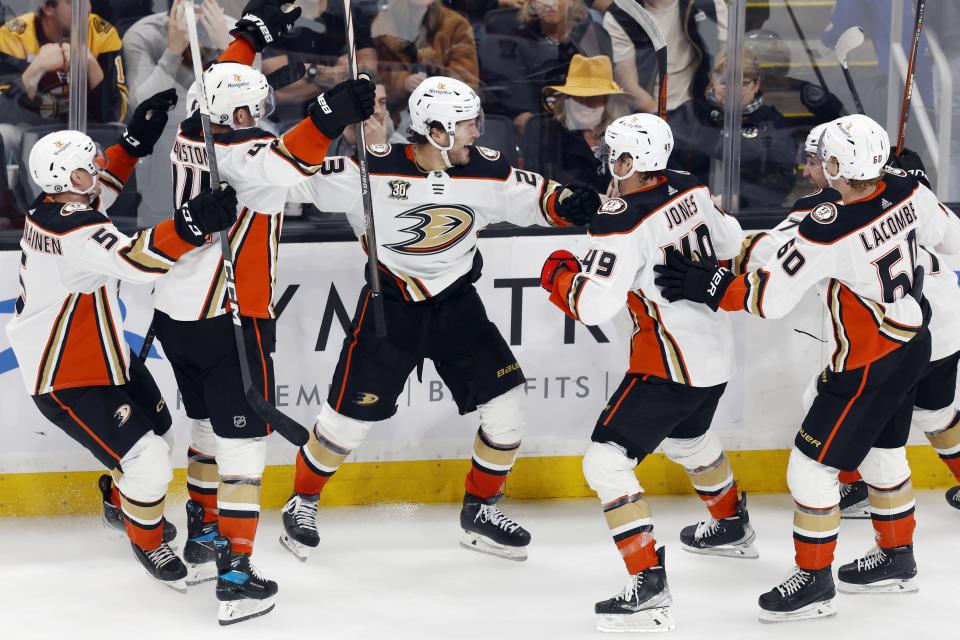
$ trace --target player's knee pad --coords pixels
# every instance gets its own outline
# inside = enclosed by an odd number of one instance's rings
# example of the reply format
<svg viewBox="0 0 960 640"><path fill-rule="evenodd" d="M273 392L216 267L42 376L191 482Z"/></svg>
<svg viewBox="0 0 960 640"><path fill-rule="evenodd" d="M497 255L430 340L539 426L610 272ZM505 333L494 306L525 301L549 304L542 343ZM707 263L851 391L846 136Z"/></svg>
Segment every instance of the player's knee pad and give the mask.
<svg viewBox="0 0 960 640"><path fill-rule="evenodd" d="M584 476L590 486L598 495L602 503L606 504L626 495L634 495L643 491L633 470L639 462L635 458L630 458L622 448L612 443L592 443L584 455L582 464Z"/></svg>
<svg viewBox="0 0 960 640"><path fill-rule="evenodd" d="M261 477L265 466L266 446L266 437L256 438L230 439L216 436L217 463L221 477Z"/></svg>
<svg viewBox="0 0 960 640"><path fill-rule="evenodd" d="M942 431L951 426L956 410L952 405L944 408L935 410L928 410L917 408L913 408L912 420L912 424L921 430L926 434L934 434Z"/></svg>
<svg viewBox="0 0 960 640"><path fill-rule="evenodd" d="M322 408L314 427L317 434L321 439L326 439L344 449L351 451L358 447L363 441L374 423L350 418L335 411L329 404L325 403Z"/></svg>
<svg viewBox="0 0 960 640"><path fill-rule="evenodd" d="M715 463L723 453L718 439L710 430L696 438L682 439L666 438L661 445L663 453L671 460L689 470L710 466Z"/></svg>
<svg viewBox="0 0 960 640"><path fill-rule="evenodd" d="M215 457L216 451L217 439L211 423L209 419L204 419L200 420L194 419L191 422L191 448L210 457Z"/></svg>
<svg viewBox="0 0 960 640"><path fill-rule="evenodd" d="M164 440L168 447L169 451L175 451L176 441L172 425L162 433L158 435Z"/></svg>
<svg viewBox="0 0 960 640"><path fill-rule="evenodd" d="M172 466L168 445L161 436L149 432L140 438L120 461L122 475L117 486L123 495L135 501L152 502L161 498L166 494L168 486L172 480Z"/></svg>
<svg viewBox="0 0 960 640"><path fill-rule="evenodd" d="M806 455L795 447L791 451L787 472L787 480L789 489L794 500L802 505L813 508L828 508L838 504L840 499L838 478L839 470L819 463Z"/></svg>
<svg viewBox="0 0 960 640"><path fill-rule="evenodd" d="M508 445L515 444L521 441L525 423L525 392L522 386L518 386L477 407L480 415L481 428L489 441L495 444Z"/></svg>
<svg viewBox="0 0 960 640"><path fill-rule="evenodd" d="M905 447L889 448L874 448L870 449L866 456L859 466L859 470L864 481L869 485L880 488L894 487L902 483L910 477L911 472L907 461Z"/></svg>

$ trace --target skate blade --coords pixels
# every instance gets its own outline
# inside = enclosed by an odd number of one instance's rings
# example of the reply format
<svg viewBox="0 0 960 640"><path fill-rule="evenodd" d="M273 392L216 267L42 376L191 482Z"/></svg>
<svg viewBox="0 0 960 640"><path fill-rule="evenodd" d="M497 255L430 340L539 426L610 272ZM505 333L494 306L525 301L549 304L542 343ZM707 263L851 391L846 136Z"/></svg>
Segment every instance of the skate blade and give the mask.
<svg viewBox="0 0 960 640"><path fill-rule="evenodd" d="M188 575L185 580L187 586L194 586L206 582L214 580L218 577L218 574L215 562L214 561L197 564L187 564L188 571Z"/></svg>
<svg viewBox="0 0 960 640"><path fill-rule="evenodd" d="M285 532L280 534L279 539L282 545L292 553L296 558L302 562L305 562L310 556L314 548L305 545L293 539Z"/></svg>
<svg viewBox="0 0 960 640"><path fill-rule="evenodd" d="M169 588L179 593L186 593L188 589L188 584L186 579L178 579L180 580L168 581L159 580L160 583Z"/></svg>
<svg viewBox="0 0 960 640"><path fill-rule="evenodd" d="M684 550L695 554L746 559L755 559L759 558L759 553L753 543L757 534L753 533L741 542L734 544L724 545L713 547L701 548L690 546L686 544L680 544Z"/></svg>
<svg viewBox="0 0 960 640"><path fill-rule="evenodd" d="M837 612L833 604L833 598L825 601L817 602L792 612L779 612L760 610L759 619L761 623L777 623L802 621L835 616Z"/></svg>
<svg viewBox="0 0 960 640"><path fill-rule="evenodd" d="M901 594L915 593L919 591L919 582L915 577L907 579L890 579L864 585L848 583L838 580L837 585L837 590L842 593L858 595L867 594Z"/></svg>
<svg viewBox="0 0 960 640"><path fill-rule="evenodd" d="M511 547L499 544L482 535L472 532L464 531L460 541L460 545L467 549L481 553L519 562L527 560L527 554L526 547Z"/></svg>
<svg viewBox="0 0 960 640"><path fill-rule="evenodd" d="M841 513L841 519L870 519L871 515L868 508L865 506L855 505L844 509Z"/></svg>
<svg viewBox="0 0 960 640"><path fill-rule="evenodd" d="M657 607L630 614L602 614L597 616L596 628L600 631L610 633L626 633L630 632L643 633L652 633L667 632L676 628L669 607Z"/></svg>
<svg viewBox="0 0 960 640"><path fill-rule="evenodd" d="M218 618L220 626L225 626L234 624L265 615L272 611L275 607L275 602L273 598L267 598L262 600L246 599L220 602L218 614Z"/></svg>

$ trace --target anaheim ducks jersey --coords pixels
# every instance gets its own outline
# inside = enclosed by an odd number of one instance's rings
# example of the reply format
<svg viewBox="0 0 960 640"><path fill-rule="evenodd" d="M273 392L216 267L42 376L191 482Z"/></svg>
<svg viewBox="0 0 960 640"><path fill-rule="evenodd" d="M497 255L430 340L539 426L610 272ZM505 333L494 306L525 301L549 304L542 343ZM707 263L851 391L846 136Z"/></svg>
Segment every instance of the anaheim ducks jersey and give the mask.
<svg viewBox="0 0 960 640"><path fill-rule="evenodd" d="M477 257L477 232L492 223L509 222L520 226L539 225L565 226L569 224L557 215L554 205L561 186L537 174L512 168L495 150L472 146L468 164L443 171L422 172L413 158L413 145L374 145L369 148L369 171L378 246L378 259L384 274L383 286L393 288L404 301L415 302L426 300L438 295L471 270ZM364 227L359 168L354 160L342 157L328 158L319 174L290 191L291 201L315 203L323 211L345 212L358 237L363 241Z"/></svg>
<svg viewBox="0 0 960 640"><path fill-rule="evenodd" d="M919 246L923 245L950 253L960 253L960 220L941 205L931 191L901 171L888 169L888 173L870 196L850 203L826 202L816 205L797 227L797 234L782 245L765 266L737 277L727 290L721 305L726 310L742 309L763 317L780 317L786 314L811 286L817 286L830 314L834 346L830 366L836 371L856 369L877 360L911 339L922 328L922 313L919 305L909 294L913 284L914 267L920 263Z"/></svg>
<svg viewBox="0 0 960 640"><path fill-rule="evenodd" d="M238 217L228 234L233 255L234 274L240 311L245 317L274 318L273 300L282 216L288 188L312 176L319 168L330 141L318 131L308 118L279 138L259 128L236 129L214 135L219 178L235 188L238 200ZM214 237L198 250L185 257L155 286L155 307L175 320L190 321L214 317L227 310L225 278L219 241ZM209 185L210 175L199 112L195 113L181 124L170 155L173 177L175 209Z"/></svg>
<svg viewBox="0 0 960 640"><path fill-rule="evenodd" d="M581 260L583 267L579 273L566 272L557 277L550 299L567 313L584 324L595 325L609 320L626 305L634 322L628 373L652 375L682 384L699 387L715 386L729 380L734 369L732 331L729 317L688 301L668 302L654 283L654 266L665 263L668 252L679 251L686 255L729 259L736 256L741 245L742 231L736 219L724 213L712 201L709 189L685 172L665 170L653 186L606 201L590 224L589 235L592 241L588 252Z"/></svg>
<svg viewBox="0 0 960 640"><path fill-rule="evenodd" d="M739 274L764 266L773 256L781 246L795 236L801 222L814 207L824 202L836 202L840 200L840 193L831 188L820 189L797 200L784 220L772 229L749 234L744 239L740 253L733 262L733 272Z"/></svg>
<svg viewBox="0 0 960 640"><path fill-rule="evenodd" d="M79 203L57 203L44 196L38 199L26 218L22 239L19 275L21 290L15 305L15 314L6 329L28 392L37 395L63 389L90 386L121 385L128 381L129 349L124 338L122 318L118 297L119 281L147 283L166 273L178 258L194 247L178 237L172 219L128 237L113 225L103 211L112 204L137 161L117 146L107 149L108 165L101 173L102 195L92 206Z"/></svg>

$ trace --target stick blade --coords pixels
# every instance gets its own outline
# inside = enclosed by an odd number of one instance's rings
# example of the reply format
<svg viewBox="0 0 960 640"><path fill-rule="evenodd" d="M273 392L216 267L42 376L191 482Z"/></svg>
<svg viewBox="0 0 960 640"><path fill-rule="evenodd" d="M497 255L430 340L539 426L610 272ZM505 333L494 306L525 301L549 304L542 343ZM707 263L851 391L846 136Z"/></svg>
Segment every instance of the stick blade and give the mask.
<svg viewBox="0 0 960 640"><path fill-rule="evenodd" d="M839 62L843 68L847 68L848 64L847 59L850 52L864 43L864 34L863 29L859 26L853 26L848 29L839 37L835 46L835 52Z"/></svg>
<svg viewBox="0 0 960 640"><path fill-rule="evenodd" d="M305 446L309 438L309 431L301 425L271 405L255 389L249 388L245 391L246 398L251 407L258 416L270 424L273 429L292 444L299 447Z"/></svg>

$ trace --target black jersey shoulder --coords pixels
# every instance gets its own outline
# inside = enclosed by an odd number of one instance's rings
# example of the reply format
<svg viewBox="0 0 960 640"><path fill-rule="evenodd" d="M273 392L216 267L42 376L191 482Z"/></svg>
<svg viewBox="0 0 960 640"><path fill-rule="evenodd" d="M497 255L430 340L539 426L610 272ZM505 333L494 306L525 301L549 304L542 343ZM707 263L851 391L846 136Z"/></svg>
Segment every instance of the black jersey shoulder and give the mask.
<svg viewBox="0 0 960 640"><path fill-rule="evenodd" d="M265 130L255 127L250 128L234 129L221 133L214 134L214 139L217 144L228 145L241 144L254 140L267 138L272 139L277 136Z"/></svg>
<svg viewBox="0 0 960 640"><path fill-rule="evenodd" d="M802 196L796 200L791 208L791 212L804 211L809 211L821 203L838 201L840 198L840 193L830 187L823 189L819 189L809 194Z"/></svg>
<svg viewBox="0 0 960 640"><path fill-rule="evenodd" d="M93 207L79 203L60 203L38 198L29 214L29 219L37 226L48 232L59 235L63 235L83 227L102 224L109 224L110 220L106 215Z"/></svg>
<svg viewBox="0 0 960 640"><path fill-rule="evenodd" d="M451 168L447 172L451 178L462 178L504 180L510 176L511 166L502 156L499 151L480 146L471 146L468 164Z"/></svg>
<svg viewBox="0 0 960 640"><path fill-rule="evenodd" d="M370 173L378 175L406 176L420 178L425 175L417 166L413 159L412 149L414 145L402 144L386 145L386 150L381 147L371 148L368 154L368 164Z"/></svg>
<svg viewBox="0 0 960 640"><path fill-rule="evenodd" d="M684 194L703 186L695 177L683 172L665 171L656 184L641 191L633 192L618 198L613 198L604 203L592 220L589 229L591 235L604 235L629 233L654 212L659 210Z"/></svg>
<svg viewBox="0 0 960 640"><path fill-rule="evenodd" d="M921 184L913 177L886 176L880 186L880 192L870 198L847 204L836 202L823 202L813 207L798 229L800 235L809 240L823 244L832 244L863 227L872 223L911 196Z"/></svg>
<svg viewBox="0 0 960 640"><path fill-rule="evenodd" d="M912 195L921 185L920 181L915 177L901 170L888 167L883 179L885 185L885 189L882 195L886 200L894 205L904 200Z"/></svg>

